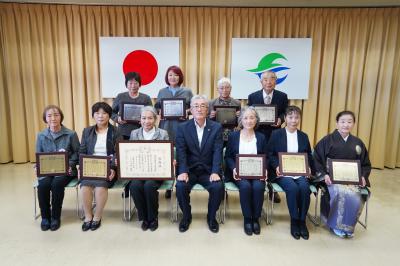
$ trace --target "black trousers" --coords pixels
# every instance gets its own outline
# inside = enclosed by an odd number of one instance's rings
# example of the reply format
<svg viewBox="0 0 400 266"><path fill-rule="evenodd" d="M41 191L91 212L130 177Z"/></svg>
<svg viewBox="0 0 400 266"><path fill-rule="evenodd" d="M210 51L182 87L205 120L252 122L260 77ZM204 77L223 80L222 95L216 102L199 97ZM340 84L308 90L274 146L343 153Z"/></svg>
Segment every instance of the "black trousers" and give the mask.
<svg viewBox="0 0 400 266"><path fill-rule="evenodd" d="M309 207L310 203L310 196L311 192L309 186L309 181L304 176L297 178L299 179L294 179L290 177L282 176L284 177L279 177L276 181L282 188L286 194L287 203L291 219L297 219L295 220L305 221Z"/></svg>
<svg viewBox="0 0 400 266"><path fill-rule="evenodd" d="M240 180L234 180L235 184L239 187L240 201L242 212L245 219L259 219L261 216L264 199L265 185L265 181L254 179L255 180L247 179L242 179Z"/></svg>
<svg viewBox="0 0 400 266"><path fill-rule="evenodd" d="M159 196L158 190L161 185L163 181L151 180L132 180L129 187L131 195L133 199L135 205L138 211L138 216L140 221L144 220L150 222L155 220L158 216L158 210L159 206L158 199L158 194Z"/></svg>
<svg viewBox="0 0 400 266"><path fill-rule="evenodd" d="M61 216L62 203L63 203L65 187L74 177L68 176L59 176L55 177L50 175L49 177L45 177L39 180L38 185L38 199L41 212L42 219L51 219L51 218L59 220ZM51 199L51 205L50 202L50 197Z"/></svg>
<svg viewBox="0 0 400 266"><path fill-rule="evenodd" d="M183 219L188 220L192 218L191 214L190 197L190 193L193 186L197 183L201 184L209 193L208 208L208 213L207 218L211 220L211 219L215 219L217 211L219 207L223 197L224 187L222 181L212 182L209 181L210 176L208 173L199 175L189 173L189 180L187 183L182 181L177 181L176 186L176 192L179 204L180 207L183 213Z"/></svg>

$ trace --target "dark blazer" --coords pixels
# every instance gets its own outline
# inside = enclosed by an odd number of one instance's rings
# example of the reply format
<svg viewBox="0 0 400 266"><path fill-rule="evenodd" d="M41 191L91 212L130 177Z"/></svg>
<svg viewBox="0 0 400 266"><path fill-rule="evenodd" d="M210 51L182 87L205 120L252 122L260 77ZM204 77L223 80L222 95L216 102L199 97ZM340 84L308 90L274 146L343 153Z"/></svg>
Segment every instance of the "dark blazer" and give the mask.
<svg viewBox="0 0 400 266"><path fill-rule="evenodd" d="M85 128L83 131L79 151L80 155L81 154L93 155L97 139L96 129L96 125ZM115 147L118 140L122 140L122 136L118 130L113 125L109 124L109 128L107 134L107 140L106 147L108 156L113 156L111 167L115 169L115 156L116 151Z"/></svg>
<svg viewBox="0 0 400 266"><path fill-rule="evenodd" d="M271 104L276 105L277 105L278 116L281 120L283 124L284 121L284 114L286 109L288 105L288 98L286 93L276 90L274 90L272 99L271 100ZM248 106L251 106L257 104L264 104L263 89L260 90L253 93L248 96ZM264 134L267 140L268 141L272 131L278 128L267 125L265 126L260 126L258 130Z"/></svg>
<svg viewBox="0 0 400 266"><path fill-rule="evenodd" d="M285 127L280 129L273 131L267 147L268 151L269 161L269 172L268 170L269 181L273 182L276 177L276 169L279 165L279 161L278 152L287 152L287 136ZM312 174L316 173L315 172L314 162L313 160L311 148L307 134L297 129L298 147L298 153L308 153L308 159L309 165L311 169Z"/></svg>
<svg viewBox="0 0 400 266"><path fill-rule="evenodd" d="M228 139L227 145L225 153L225 181L229 181L233 178L232 176L232 172L235 167L236 169L236 155L239 154L240 132L241 131L230 132ZM265 154L266 158L266 164L268 167L267 144L265 138L263 134L259 132L255 132L257 141L257 154Z"/></svg>
<svg viewBox="0 0 400 266"><path fill-rule="evenodd" d="M204 129L201 146L199 146L194 119L191 119L183 123L179 124L176 137L177 173L178 175L182 173L205 173L210 174L214 173L221 174L222 150L223 146L222 133L222 125L209 119L206 119L206 126Z"/></svg>

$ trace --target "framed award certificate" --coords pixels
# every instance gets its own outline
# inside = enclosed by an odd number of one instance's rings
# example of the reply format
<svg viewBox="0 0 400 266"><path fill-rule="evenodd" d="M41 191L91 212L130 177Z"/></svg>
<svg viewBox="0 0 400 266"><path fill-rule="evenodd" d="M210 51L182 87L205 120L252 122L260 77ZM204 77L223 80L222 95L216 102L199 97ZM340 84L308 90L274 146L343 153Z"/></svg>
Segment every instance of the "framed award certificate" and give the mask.
<svg viewBox="0 0 400 266"><path fill-rule="evenodd" d="M308 157L307 153L296 153L280 152L278 153L279 159L279 166L281 174L285 176L309 176L311 175L309 167Z"/></svg>
<svg viewBox="0 0 400 266"><path fill-rule="evenodd" d="M80 170L80 178L83 179L98 179L107 180L110 174L110 157L108 156L103 156L83 155L81 154L79 159L80 163L79 172Z"/></svg>
<svg viewBox="0 0 400 266"><path fill-rule="evenodd" d="M141 141L122 141L118 142L117 147L118 168L120 177L122 179L126 179L130 180L134 179L149 180L149 179L156 180L164 180L173 179L174 175L173 161L174 157L173 152L173 141Z"/></svg>
<svg viewBox="0 0 400 266"><path fill-rule="evenodd" d="M215 104L214 109L216 112L215 120L220 123L225 127L233 127L237 126L237 118L236 113L239 109L239 106L221 106L216 105Z"/></svg>
<svg viewBox="0 0 400 266"><path fill-rule="evenodd" d="M129 123L136 123L140 122L141 116L141 109L145 106L141 104L137 104L126 102L121 102L120 111L121 109L121 119Z"/></svg>
<svg viewBox="0 0 400 266"><path fill-rule="evenodd" d="M331 180L333 184L360 185L362 184L361 177L361 165L359 160L344 160L328 159L328 165Z"/></svg>
<svg viewBox="0 0 400 266"><path fill-rule="evenodd" d="M266 162L265 155L263 154L259 154L255 155L251 154L237 154L236 157L236 171L239 178L244 179L265 179Z"/></svg>
<svg viewBox="0 0 400 266"><path fill-rule="evenodd" d="M276 105L253 105L257 112L259 116L260 120L259 124L262 125L269 125L276 124L278 116L277 107Z"/></svg>
<svg viewBox="0 0 400 266"><path fill-rule="evenodd" d="M45 152L43 153L36 153L36 160L37 176L57 176L68 175L68 152Z"/></svg>
<svg viewBox="0 0 400 266"><path fill-rule="evenodd" d="M161 99L161 119L170 120L174 120L184 118L186 118L185 103L186 99L184 98L163 98L165 99Z"/></svg>

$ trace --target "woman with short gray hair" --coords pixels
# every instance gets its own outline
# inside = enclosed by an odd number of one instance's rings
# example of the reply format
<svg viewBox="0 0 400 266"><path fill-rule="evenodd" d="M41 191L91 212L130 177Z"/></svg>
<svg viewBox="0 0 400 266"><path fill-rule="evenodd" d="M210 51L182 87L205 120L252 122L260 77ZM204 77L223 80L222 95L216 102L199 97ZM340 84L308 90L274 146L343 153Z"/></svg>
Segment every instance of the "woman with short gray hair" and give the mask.
<svg viewBox="0 0 400 266"><path fill-rule="evenodd" d="M255 129L259 121L258 115L254 107L248 107L241 110L239 118L239 122L241 130L229 133L225 156L226 169L225 174L225 181L233 181L239 188L240 198L240 202L244 219L244 231L247 235L260 234L261 228L260 229L259 219L261 216L262 207L264 199L265 184L265 180L249 179L237 176L236 165L236 154L263 154L266 156L267 151L265 138L263 134L255 131ZM267 172L266 170L265 176L267 176Z"/></svg>

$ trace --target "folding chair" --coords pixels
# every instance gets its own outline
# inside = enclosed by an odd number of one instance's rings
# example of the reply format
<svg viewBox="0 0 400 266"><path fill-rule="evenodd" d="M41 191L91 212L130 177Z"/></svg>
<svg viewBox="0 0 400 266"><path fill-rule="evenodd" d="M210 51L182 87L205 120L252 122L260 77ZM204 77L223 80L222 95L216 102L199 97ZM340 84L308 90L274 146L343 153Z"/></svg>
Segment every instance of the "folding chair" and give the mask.
<svg viewBox="0 0 400 266"><path fill-rule="evenodd" d="M76 214L79 219L80 216L79 204L79 200L78 185L79 181L77 178L73 178L66 186L66 188L75 188L76 192ZM34 207L34 219L36 220L40 215L41 214L37 212L38 192L38 186L39 184L37 178L35 178L35 180L33 183L33 187Z"/></svg>
<svg viewBox="0 0 400 266"><path fill-rule="evenodd" d="M208 191L200 184L195 184L192 188L191 192L192 191ZM176 206L174 218L174 222L176 222L178 221L178 217L179 205L177 197L176 198ZM217 210L217 221L220 223L222 223L222 216L221 211L222 213L221 205L218 212Z"/></svg>
<svg viewBox="0 0 400 266"><path fill-rule="evenodd" d="M123 197L124 205L124 220L127 221L131 221L134 214L135 207L132 208L132 201L130 193L130 191L128 188L128 195L125 195L125 190L124 191L122 197ZM166 191L167 190L171 190L171 197L173 194L173 190L174 180L165 180L163 182L158 190ZM174 222L174 212L173 201L171 198L170 207L170 218L171 222ZM125 196L127 196L128 200L128 204L127 203L126 205L126 200ZM128 205L128 210L127 209L126 211L127 204Z"/></svg>
<svg viewBox="0 0 400 266"><path fill-rule="evenodd" d="M276 183L269 183L268 185L272 187L272 191L271 200L269 200L269 208L270 210L267 221L267 224L272 224L273 215L274 207L274 192L285 192L282 187L281 187ZM307 214L307 215L313 224L318 225L320 224L318 223L317 222L318 218L317 217L317 208L319 200L318 199L318 191L314 184L312 184L308 187L310 187L310 191L315 195L316 195L316 199L314 207L314 217ZM270 198L269 195L269 190L267 186L266 185L266 190L268 195L268 199Z"/></svg>
<svg viewBox="0 0 400 266"><path fill-rule="evenodd" d="M227 215L226 216L228 205L228 191L230 191L239 192L239 188L237 186L234 182L226 182L225 184L224 182L225 193L224 193L223 212L222 216L221 223L224 223ZM263 206L262 213L263 211L263 215L262 215L267 224L268 218L268 210L267 212Z"/></svg>

